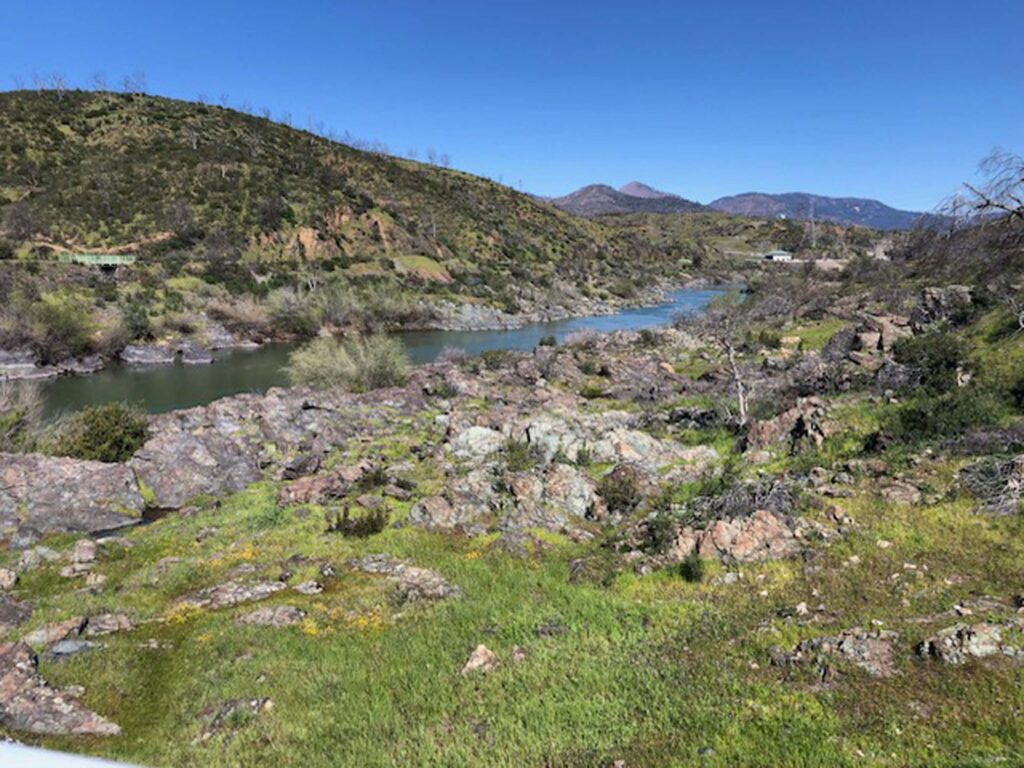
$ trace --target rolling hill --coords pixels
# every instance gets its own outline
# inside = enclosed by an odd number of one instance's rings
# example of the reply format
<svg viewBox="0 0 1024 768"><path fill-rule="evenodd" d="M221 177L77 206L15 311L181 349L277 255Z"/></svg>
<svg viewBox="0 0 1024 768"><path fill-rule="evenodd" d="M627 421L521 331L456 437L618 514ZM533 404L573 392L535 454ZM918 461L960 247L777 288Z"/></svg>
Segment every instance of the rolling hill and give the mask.
<svg viewBox="0 0 1024 768"><path fill-rule="evenodd" d="M704 206L676 195L661 192L638 182L632 182L618 190L603 184L589 185L564 196L550 199L550 203L560 209L578 216L590 218L611 214L636 213L690 213L703 210Z"/></svg>
<svg viewBox="0 0 1024 768"><path fill-rule="evenodd" d="M572 217L530 196L471 174L357 149L267 119L221 107L146 95L99 92L16 91L0 93L0 246L7 255L62 251L135 251L153 261L216 263L256 260L262 264L321 263L355 278L390 277L418 290L423 287L488 298L526 283L553 286L608 285L628 274L627 252L634 260L644 255L619 236L594 222ZM284 282L294 267L283 266L272 282Z"/></svg>
<svg viewBox="0 0 1024 768"><path fill-rule="evenodd" d="M884 230L900 230L911 229L928 216L922 213L895 209L876 200L859 198L836 198L803 193L770 194L760 193L745 193L739 195L723 197L708 204L710 208L723 212L761 218L785 218L799 220L815 219L843 224L855 225Z"/></svg>

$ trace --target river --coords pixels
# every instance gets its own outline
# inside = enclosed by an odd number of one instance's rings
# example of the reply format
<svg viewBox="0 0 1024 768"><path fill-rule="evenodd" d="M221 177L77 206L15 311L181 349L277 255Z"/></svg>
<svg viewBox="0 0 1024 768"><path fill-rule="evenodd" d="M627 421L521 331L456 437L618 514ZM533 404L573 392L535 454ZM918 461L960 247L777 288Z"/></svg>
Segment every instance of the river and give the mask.
<svg viewBox="0 0 1024 768"><path fill-rule="evenodd" d="M274 386L287 385L287 378L283 370L294 344L268 344L255 350L223 350L214 354L215 361L213 365L111 366L95 374L84 376L66 376L48 381L43 386L46 416L51 416L80 409L85 406L125 400L154 413L206 404L218 398L243 392L262 392ZM458 347L471 354L498 349L528 350L534 348L544 337L552 335L561 343L569 333L582 330L604 332L650 328L668 323L676 313L698 311L719 291L709 290L680 290L670 294L666 302L655 306L631 308L610 315L583 317L528 325L517 329L484 331L412 331L395 334L405 344L410 360L417 364L432 362L445 347Z"/></svg>

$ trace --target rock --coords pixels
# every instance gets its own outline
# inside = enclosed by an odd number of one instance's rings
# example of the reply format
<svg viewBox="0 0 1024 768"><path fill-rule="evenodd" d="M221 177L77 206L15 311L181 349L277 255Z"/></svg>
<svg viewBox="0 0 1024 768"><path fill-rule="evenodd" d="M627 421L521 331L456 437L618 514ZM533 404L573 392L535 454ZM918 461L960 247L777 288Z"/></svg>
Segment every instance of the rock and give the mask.
<svg viewBox="0 0 1024 768"><path fill-rule="evenodd" d="M94 540L88 539L81 539L75 543L71 553L72 562L79 564L91 564L96 560L98 549L98 545Z"/></svg>
<svg viewBox="0 0 1024 768"><path fill-rule="evenodd" d="M324 588L322 584L314 580L308 580L294 586L293 590L301 594L308 595L313 595L322 593Z"/></svg>
<svg viewBox="0 0 1024 768"><path fill-rule="evenodd" d="M970 287L962 285L952 285L944 287L929 287L924 289L917 305L912 312L910 318L910 325L915 333L921 333L933 324L945 322L955 325L962 324L968 317L973 305L973 293Z"/></svg>
<svg viewBox="0 0 1024 768"><path fill-rule="evenodd" d="M288 506L302 504L319 504L347 496L367 473L373 470L373 465L367 461L362 461L356 464L337 467L326 474L299 478L280 490L278 497L278 506Z"/></svg>
<svg viewBox="0 0 1024 768"><path fill-rule="evenodd" d="M239 623L251 625L277 627L291 626L300 623L305 618L306 613L296 607L288 605L263 607L238 618Z"/></svg>
<svg viewBox="0 0 1024 768"><path fill-rule="evenodd" d="M38 363L35 353L29 349L20 349L10 350L0 349L0 379L11 379L32 378L36 372Z"/></svg>
<svg viewBox="0 0 1024 768"><path fill-rule="evenodd" d="M70 619L48 624L24 636L22 642L35 646L47 646L71 637L77 637L82 631L87 621L82 617L76 617Z"/></svg>
<svg viewBox="0 0 1024 768"><path fill-rule="evenodd" d="M459 433L450 443L450 449L455 459L479 461L500 450L505 445L506 437L499 431L480 426L472 426Z"/></svg>
<svg viewBox="0 0 1024 768"><path fill-rule="evenodd" d="M134 473L125 465L28 454L0 454L0 531L28 525L43 533L76 531L91 532L122 527L139 523L145 506Z"/></svg>
<svg viewBox="0 0 1024 768"><path fill-rule="evenodd" d="M0 645L0 722L10 728L42 735L93 735L102 736L119 735L122 731L117 725L82 706L76 698L50 686L38 673L38 659L27 644L17 642Z"/></svg>
<svg viewBox="0 0 1024 768"><path fill-rule="evenodd" d="M541 475L526 473L509 473L504 480L515 501L515 508L503 517L502 527L508 529L545 528L551 530L560 530L573 519L581 520L585 518L596 519L606 517L605 504L596 493L596 486L592 480L578 469L559 463L551 464Z"/></svg>
<svg viewBox="0 0 1024 768"><path fill-rule="evenodd" d="M460 673L464 676L475 674L483 674L488 673L496 669L500 663L498 657L489 649L485 645L481 644L476 647L463 667Z"/></svg>
<svg viewBox="0 0 1024 768"><path fill-rule="evenodd" d="M0 591L4 591L12 589L18 583L18 574L12 570L4 568L0 568Z"/></svg>
<svg viewBox="0 0 1024 768"><path fill-rule="evenodd" d="M177 350L180 355L182 363L188 365L202 365L211 364L214 362L212 354L207 350L194 341L185 341L180 344Z"/></svg>
<svg viewBox="0 0 1024 768"><path fill-rule="evenodd" d="M893 658L893 645L899 638L899 634L891 631L881 631L867 632L857 627L840 633L838 635L813 638L801 641L791 654L773 654L773 664L798 664L810 662L822 663L823 657L830 657L847 661L876 677L890 677L897 673Z"/></svg>
<svg viewBox="0 0 1024 768"><path fill-rule="evenodd" d="M803 398L793 407L772 419L765 421L753 421L748 430L746 441L748 449L762 449L781 442L788 442L790 450L796 450L804 440L819 447L830 432L824 421L827 414L825 402L817 397Z"/></svg>
<svg viewBox="0 0 1024 768"><path fill-rule="evenodd" d="M47 563L54 562L61 559L61 555L55 551L46 547L38 546L32 549L23 551L19 559L18 569L22 571L29 571L39 567Z"/></svg>
<svg viewBox="0 0 1024 768"><path fill-rule="evenodd" d="M353 568L369 573L386 575L395 586L397 601L402 604L424 600L441 600L461 597L462 593L460 588L451 584L442 576L434 571L409 565L386 554L367 555L350 563Z"/></svg>
<svg viewBox="0 0 1024 768"><path fill-rule="evenodd" d="M66 658L90 650L97 645L92 642L83 640L71 639L65 639L57 642L47 649L47 655L56 659Z"/></svg>
<svg viewBox="0 0 1024 768"><path fill-rule="evenodd" d="M887 487L882 489L882 495L888 502L909 505L916 505L920 503L922 499L922 495L919 489L909 483L896 481Z"/></svg>
<svg viewBox="0 0 1024 768"><path fill-rule="evenodd" d="M681 562L695 549L702 558L719 558L727 562L758 562L792 556L803 549L793 530L786 526L779 517L765 510L758 510L748 517L719 520L712 523L705 530L696 530L688 526L681 530L668 554L671 560Z"/></svg>
<svg viewBox="0 0 1024 768"><path fill-rule="evenodd" d="M33 611L31 604L19 601L11 597L0 595L0 634L3 634L20 626L26 622L31 616Z"/></svg>
<svg viewBox="0 0 1024 768"><path fill-rule="evenodd" d="M282 473L282 479L287 480L293 480L313 474L318 471L321 465L321 455L310 453L304 453L289 461L284 467Z"/></svg>
<svg viewBox="0 0 1024 768"><path fill-rule="evenodd" d="M136 625L126 613L109 613L90 617L86 622L83 634L87 636L102 636L120 632L132 631Z"/></svg>
<svg viewBox="0 0 1024 768"><path fill-rule="evenodd" d="M204 431L198 434L178 429L154 428L153 435L130 461L130 465L152 493L158 508L175 509L182 507L189 500L204 494L218 495L240 491L260 479L261 475L256 457L234 441L214 431Z"/></svg>
<svg viewBox="0 0 1024 768"><path fill-rule="evenodd" d="M971 625L960 623L946 628L921 642L917 648L917 653L923 657L933 658L948 664L960 665L972 658L982 658L1003 653L1014 654L1014 647L1004 643L1004 629L1014 629L1019 633L1024 627L1020 622L1009 622L1003 627L984 622Z"/></svg>
<svg viewBox="0 0 1024 768"><path fill-rule="evenodd" d="M523 558L539 555L547 546L542 540L525 531L517 530L504 530L490 545L490 550L514 557Z"/></svg>
<svg viewBox="0 0 1024 768"><path fill-rule="evenodd" d="M121 361L130 365L150 365L171 364L175 362L175 351L167 345L128 345L121 351L120 356Z"/></svg>
<svg viewBox="0 0 1024 768"><path fill-rule="evenodd" d="M192 595L185 598L183 602L190 605L213 610L236 605L242 603L263 600L280 590L285 589L285 585L279 582L259 582L252 584L244 584L233 581L206 588Z"/></svg>

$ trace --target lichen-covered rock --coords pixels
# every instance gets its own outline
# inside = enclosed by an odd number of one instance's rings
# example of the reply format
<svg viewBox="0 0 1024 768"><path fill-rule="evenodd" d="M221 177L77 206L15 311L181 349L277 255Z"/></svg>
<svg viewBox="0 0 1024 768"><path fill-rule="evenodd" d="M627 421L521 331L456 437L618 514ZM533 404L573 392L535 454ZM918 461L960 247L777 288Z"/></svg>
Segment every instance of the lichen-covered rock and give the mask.
<svg viewBox="0 0 1024 768"><path fill-rule="evenodd" d="M192 498L205 494L219 495L239 491L260 479L261 473L255 454L245 449L243 445L215 431L193 432L170 428L157 430L131 460L130 464L153 495L156 507L168 509L179 508Z"/></svg>
<svg viewBox="0 0 1024 768"><path fill-rule="evenodd" d="M847 661L876 677L890 677L897 673L893 658L893 647L899 638L899 634L891 631L864 631L858 627L832 636L815 637L801 641L791 653L777 652L773 654L773 664L799 664L816 662L824 667L827 658ZM827 669L822 670L827 676Z"/></svg>
<svg viewBox="0 0 1024 768"><path fill-rule="evenodd" d="M0 531L28 526L42 533L65 532L91 532L122 527L138 523L145 505L134 474L126 465L29 454L0 454Z"/></svg>
<svg viewBox="0 0 1024 768"><path fill-rule="evenodd" d="M1000 654L1024 657L1024 653L1020 649L1021 632L1024 628L1024 621L1011 621L1002 626L984 622L971 625L961 623L945 628L920 643L917 648L918 654L923 657L933 658L948 664L962 664L973 658L977 659ZM1017 643L1008 642L1007 634L1012 632L1017 635Z"/></svg>
<svg viewBox="0 0 1024 768"><path fill-rule="evenodd" d="M752 422L748 430L746 441L749 448L762 449L774 444L787 443L790 448L795 449L805 442L817 447L821 445L830 432L825 420L827 415L826 403L818 397L803 398L792 408L769 420Z"/></svg>
<svg viewBox="0 0 1024 768"><path fill-rule="evenodd" d="M125 613L108 613L89 617L82 632L85 636L102 636L122 632L132 631L135 627L134 621Z"/></svg>
<svg viewBox="0 0 1024 768"><path fill-rule="evenodd" d="M780 518L766 510L758 510L748 517L718 520L710 524L706 529L698 530L688 526L681 530L669 552L670 559L682 561L695 549L703 559L718 558L728 562L755 562L792 556L802 549L800 539Z"/></svg>
<svg viewBox="0 0 1024 768"><path fill-rule="evenodd" d="M479 461L500 450L506 442L506 438L500 431L481 426L471 426L458 434L450 442L450 448L454 457L458 459Z"/></svg>
<svg viewBox="0 0 1024 768"><path fill-rule="evenodd" d="M480 644L474 650L461 670L461 674L464 676L475 674L484 674L495 670L499 665L499 660L496 654L484 645Z"/></svg>
<svg viewBox="0 0 1024 768"><path fill-rule="evenodd" d="M348 495L354 488L360 479L374 468L369 461L361 461L355 464L338 467L324 474L302 477L282 488L278 496L278 504L282 506L301 504L318 504Z"/></svg>
<svg viewBox="0 0 1024 768"><path fill-rule="evenodd" d="M452 584L435 571L410 565L387 554L373 554L350 562L352 567L367 573L385 575L394 584L397 600L401 604L425 600L441 600L461 597L462 593L460 588Z"/></svg>
<svg viewBox="0 0 1024 768"><path fill-rule="evenodd" d="M14 729L44 735L83 735L106 736L118 735L122 732L119 726L82 706L73 696L52 687L38 674L38 659L27 644L17 643L0 644L0 723Z"/></svg>
<svg viewBox="0 0 1024 768"><path fill-rule="evenodd" d="M296 607L288 605L270 606L258 609L250 613L245 614L238 618L238 622L242 624L273 627L277 628L295 625L303 621L307 613Z"/></svg>
<svg viewBox="0 0 1024 768"><path fill-rule="evenodd" d="M280 582L258 582L250 584L245 584L234 581L230 581L206 588L184 599L184 603L198 607L212 609L218 609L243 603L266 599L276 592L285 589L286 585Z"/></svg>

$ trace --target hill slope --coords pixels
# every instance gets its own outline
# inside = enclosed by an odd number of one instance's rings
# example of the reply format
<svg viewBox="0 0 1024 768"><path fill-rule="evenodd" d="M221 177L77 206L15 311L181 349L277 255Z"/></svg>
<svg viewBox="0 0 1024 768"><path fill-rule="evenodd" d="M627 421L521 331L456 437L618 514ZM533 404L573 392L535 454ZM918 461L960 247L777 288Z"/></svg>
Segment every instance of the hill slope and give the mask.
<svg viewBox="0 0 1024 768"><path fill-rule="evenodd" d="M709 203L710 208L727 213L766 218L786 218L798 220L808 220L812 217L820 220L887 230L912 229L926 214L895 209L876 200L857 198L835 198L803 193L770 194L760 193L745 193L739 195L723 197Z"/></svg>
<svg viewBox="0 0 1024 768"><path fill-rule="evenodd" d="M552 198L549 202L556 207L573 214L585 217L593 217L611 214L634 213L687 213L703 210L704 206L681 197L660 192L637 182L633 182L620 190L601 184L587 186L561 197Z"/></svg>
<svg viewBox="0 0 1024 768"><path fill-rule="evenodd" d="M532 276L581 282L581 272L601 284L621 268L623 251L599 225L573 218L510 188L464 173L359 150L281 124L224 108L151 96L105 93L19 92L0 93L0 217L9 251L45 245L76 250L136 250L155 258L169 254L213 258L244 253L262 260L315 259L364 275L403 271L402 263L414 263L413 276L436 282L449 280L475 294L517 269L528 268Z"/></svg>

